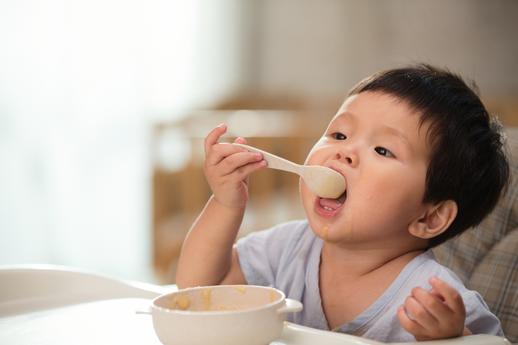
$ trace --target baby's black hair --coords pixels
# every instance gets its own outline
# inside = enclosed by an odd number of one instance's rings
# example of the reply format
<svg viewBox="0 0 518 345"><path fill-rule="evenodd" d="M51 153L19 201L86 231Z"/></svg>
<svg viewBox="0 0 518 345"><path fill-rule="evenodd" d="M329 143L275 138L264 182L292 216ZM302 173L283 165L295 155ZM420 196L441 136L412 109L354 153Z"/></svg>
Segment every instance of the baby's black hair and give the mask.
<svg viewBox="0 0 518 345"><path fill-rule="evenodd" d="M361 81L349 92L349 96L363 92L382 92L393 96L406 102L421 115L420 123L430 123L427 139L431 147L431 156L427 172L424 202L435 203L446 200L452 200L457 203L458 211L456 218L447 230L430 240L429 247L436 246L472 227L478 225L495 206L508 183L510 174L508 160L505 153L502 127L496 118L489 114L476 92L476 84L471 89L461 77L447 70L423 64L413 66L383 71Z"/></svg>

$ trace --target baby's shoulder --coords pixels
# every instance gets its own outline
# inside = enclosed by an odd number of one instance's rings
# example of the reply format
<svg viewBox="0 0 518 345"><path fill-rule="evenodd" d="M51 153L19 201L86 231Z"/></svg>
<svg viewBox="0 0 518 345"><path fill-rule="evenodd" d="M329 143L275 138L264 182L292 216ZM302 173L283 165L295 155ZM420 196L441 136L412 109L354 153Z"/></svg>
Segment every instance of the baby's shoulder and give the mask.
<svg viewBox="0 0 518 345"><path fill-rule="evenodd" d="M300 251L306 248L312 247L318 239L313 233L310 228L307 220L294 220L278 224L268 229L251 233L238 241L238 247L250 247L263 248L270 253L275 252L280 252L286 254Z"/></svg>
<svg viewBox="0 0 518 345"><path fill-rule="evenodd" d="M469 291L457 274L447 267L437 261L432 251L428 249L428 251L415 258L414 261L409 264L409 273L404 270L401 274L408 273L410 280L416 285L428 289L432 287L429 284L429 278L436 277L442 280L462 294L468 293Z"/></svg>
<svg viewBox="0 0 518 345"><path fill-rule="evenodd" d="M294 243L303 242L310 242L314 240L315 236L311 230L307 221L308 220L293 220L278 224L268 229L260 231L254 232L246 237L254 237L267 239L269 241L285 241L282 243L289 243L292 247Z"/></svg>

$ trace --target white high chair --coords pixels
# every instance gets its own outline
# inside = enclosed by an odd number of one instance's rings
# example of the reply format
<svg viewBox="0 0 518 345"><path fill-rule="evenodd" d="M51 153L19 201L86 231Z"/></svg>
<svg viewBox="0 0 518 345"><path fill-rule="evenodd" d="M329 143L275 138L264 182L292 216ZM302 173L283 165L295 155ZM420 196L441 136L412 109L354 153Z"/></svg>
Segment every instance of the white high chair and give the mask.
<svg viewBox="0 0 518 345"><path fill-rule="evenodd" d="M0 266L0 344L50 344L54 345L67 344L161 344L154 333L151 319L137 315L135 311L149 306L151 299L161 294L175 290L176 286L162 286L121 280L60 266L38 265L28 266ZM381 343L359 337L309 328L287 322L280 338L269 345L345 345L349 344L362 345L380 345ZM487 335L474 335L457 338L423 343L437 345L509 345L505 338Z"/></svg>

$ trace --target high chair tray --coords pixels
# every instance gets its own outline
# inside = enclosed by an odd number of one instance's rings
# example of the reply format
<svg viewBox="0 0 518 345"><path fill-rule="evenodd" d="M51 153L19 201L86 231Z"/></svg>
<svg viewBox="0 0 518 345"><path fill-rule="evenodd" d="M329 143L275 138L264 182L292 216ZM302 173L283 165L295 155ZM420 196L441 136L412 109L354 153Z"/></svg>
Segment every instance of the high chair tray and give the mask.
<svg viewBox="0 0 518 345"><path fill-rule="evenodd" d="M151 316L147 315L138 315L134 311L146 309L150 304L151 299L160 294L175 289L174 286L160 286L116 280L111 278L55 266L46 266L14 267L0 267L0 344L39 344L43 345L80 344L154 344L161 345L153 329ZM287 322L280 338L269 345L331 345L338 344L373 345L381 343L353 336L308 328ZM459 344L480 345L505 345L509 344L504 338L479 335L441 341L429 342L434 345L455 345Z"/></svg>

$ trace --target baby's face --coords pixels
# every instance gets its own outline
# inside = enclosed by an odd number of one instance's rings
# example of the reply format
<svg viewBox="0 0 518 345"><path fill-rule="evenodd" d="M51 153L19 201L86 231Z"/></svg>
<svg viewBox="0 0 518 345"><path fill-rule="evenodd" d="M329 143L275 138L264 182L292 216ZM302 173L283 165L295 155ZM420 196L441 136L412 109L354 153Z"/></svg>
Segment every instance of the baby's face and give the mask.
<svg viewBox="0 0 518 345"><path fill-rule="evenodd" d="M419 116L404 102L390 95L377 92L364 92L350 97L346 100L330 123L322 138L317 142L307 157L306 164L327 166L339 172L345 177L347 185L346 193L336 200L320 198L309 190L302 181L301 186L301 197L310 225L317 235L330 242L383 246L401 244L403 240L409 240L408 225L422 214L425 206L422 202L425 189L425 179L430 154L426 139L428 127L426 123L419 127Z"/></svg>

